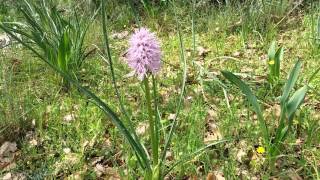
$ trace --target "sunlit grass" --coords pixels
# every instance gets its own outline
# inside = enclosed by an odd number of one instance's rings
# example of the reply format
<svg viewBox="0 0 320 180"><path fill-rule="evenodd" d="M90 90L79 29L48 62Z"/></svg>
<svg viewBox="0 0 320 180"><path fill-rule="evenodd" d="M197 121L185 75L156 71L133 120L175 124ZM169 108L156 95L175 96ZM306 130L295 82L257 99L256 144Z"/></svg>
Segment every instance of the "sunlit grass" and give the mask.
<svg viewBox="0 0 320 180"><path fill-rule="evenodd" d="M218 127L222 137L231 137L236 140L224 145L217 145L186 162L175 167L169 175L174 178L181 178L194 176L205 177L211 172L216 171L223 172L227 180L239 177L239 168L253 176L269 178L273 175L284 179L290 172L288 167L296 170L301 177L315 179L319 177L319 155L317 147L319 140L319 96L318 92L320 79L318 74L310 85L315 91L310 90L303 106L298 110L293 122L292 131L282 145L286 147L281 153L277 166L284 169L270 173L264 162L268 149L261 141L256 117L238 89L228 84L218 71L225 69L234 72L252 88L264 109L268 128L273 130L280 124L272 119L277 116L278 99L282 91L281 87L297 57L302 59L302 70L296 87L300 87L314 72L319 63L317 50L314 41L309 40L314 34L312 24L319 12L303 12L303 19L293 19L294 25L259 32L262 37L256 32L238 27L232 30L227 27L239 20L231 14L232 10L225 8L211 10L212 14L200 13L195 16L196 48L200 46L210 50L207 56L198 55L197 51L194 59L189 55L193 47L191 24L191 16L186 14L192 9L177 5L177 14L181 21L181 27L185 45L189 72L186 85L185 107L180 114L176 133L173 137L169 150L175 160L191 153L203 146L208 121ZM75 173L89 179L97 178L95 164L91 165L94 158L103 157L100 163L116 169L125 178L127 173L134 179L144 175L138 172L138 165L130 148L119 132L97 108L75 88L64 94L59 93L59 89L56 85L58 78L56 74L42 63L37 62L31 53L15 45L1 51L0 72L1 97L0 102L0 134L4 134L4 140L18 141L20 155L16 162L18 166L11 172L25 172L29 178L42 177L66 177ZM167 14L166 20L163 16L154 17L148 15L142 16L142 24L148 24L158 35L161 40L164 57L163 70L159 75L160 112L163 128L168 130L171 121L170 114L175 114L174 110L179 96L182 71L179 67L179 39L176 35L174 17L170 9L158 13ZM125 64L121 56L127 48L127 39L110 38L110 42L115 70L115 75L118 80L119 91L123 96L123 102L129 114L134 116L132 122L136 127L147 119L145 103L135 103L143 100L143 89L138 81L132 77L125 77L130 71ZM121 111L111 83L111 73L107 64L103 62L98 54L93 54L84 63L79 72L82 85L89 87L102 99L106 101L118 115ZM268 85L268 73L267 52L270 44L275 39L284 49L284 57L280 71L280 88L270 89ZM120 11L122 15L114 19L114 15L107 20L116 22L108 27L108 32L112 33L126 30L130 32L135 28L128 23L134 19L127 5L121 3L115 11ZM102 32L98 18L89 29L85 43L88 49L94 48L93 44L102 47ZM215 79L216 78L227 84L226 92L230 104L228 104L221 86ZM199 75L199 69L192 67L192 60L203 68L203 74ZM256 150L258 146L266 147L266 152L260 155ZM239 153L242 149L247 154L239 161ZM20 64L12 64L12 58L17 58ZM142 142L147 143L147 136L143 135ZM211 8L203 9L209 12ZM1 173L8 172L1 169ZM173 161L167 161L171 165Z"/></svg>

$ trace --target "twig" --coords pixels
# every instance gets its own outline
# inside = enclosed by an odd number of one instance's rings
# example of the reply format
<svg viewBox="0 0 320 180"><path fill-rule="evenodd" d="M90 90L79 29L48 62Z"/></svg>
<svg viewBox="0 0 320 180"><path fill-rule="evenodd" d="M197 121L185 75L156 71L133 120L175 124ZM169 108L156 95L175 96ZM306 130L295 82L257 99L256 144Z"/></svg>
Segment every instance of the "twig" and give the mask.
<svg viewBox="0 0 320 180"><path fill-rule="evenodd" d="M296 9L302 4L304 0L300 0L286 15L276 24L276 27L281 24L283 20L284 20Z"/></svg>

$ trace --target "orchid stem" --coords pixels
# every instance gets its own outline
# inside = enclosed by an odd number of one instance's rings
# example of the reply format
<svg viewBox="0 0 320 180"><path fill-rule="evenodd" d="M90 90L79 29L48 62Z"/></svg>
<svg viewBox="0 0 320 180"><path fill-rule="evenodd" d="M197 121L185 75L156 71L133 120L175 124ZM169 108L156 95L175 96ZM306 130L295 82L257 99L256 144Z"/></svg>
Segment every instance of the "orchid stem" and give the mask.
<svg viewBox="0 0 320 180"><path fill-rule="evenodd" d="M152 108L151 104L151 100L150 89L149 84L148 77L145 77L143 81L144 82L146 98L148 114L149 118L149 124L150 136L152 148L152 158L154 167L156 167L158 164L158 150L156 137L155 130L155 123L154 121Z"/></svg>

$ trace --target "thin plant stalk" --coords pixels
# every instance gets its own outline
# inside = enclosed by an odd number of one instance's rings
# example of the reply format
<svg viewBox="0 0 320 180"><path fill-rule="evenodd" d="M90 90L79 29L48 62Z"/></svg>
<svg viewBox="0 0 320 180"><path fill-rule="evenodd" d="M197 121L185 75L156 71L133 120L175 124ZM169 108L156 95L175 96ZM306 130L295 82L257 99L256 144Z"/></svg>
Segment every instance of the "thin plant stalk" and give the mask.
<svg viewBox="0 0 320 180"><path fill-rule="evenodd" d="M124 105L121 95L118 88L114 70L110 47L109 44L108 35L106 27L106 19L105 4L105 0L102 0L101 2L102 8L101 6L102 18L102 25L105 47L105 52L104 52L107 56L107 61L108 59L109 66L111 73L111 75L113 86L115 90L117 98L119 102L121 112L123 113L126 119L126 122L128 125L132 134L133 134L135 139L138 139L138 137L134 129L132 128L134 127L128 114L128 113L125 108Z"/></svg>
<svg viewBox="0 0 320 180"><path fill-rule="evenodd" d="M159 112L158 100L157 89L157 84L156 79L154 75L152 75L152 84L153 90L154 106L155 123L155 137L157 145L157 147L159 147L160 139L160 132L159 128L160 124L160 118L161 118L158 112Z"/></svg>
<svg viewBox="0 0 320 180"><path fill-rule="evenodd" d="M187 76L187 64L184 51L184 46L181 31L178 19L175 8L174 2L172 2L170 1L173 7L174 15L175 13L175 18L177 26L178 32L179 41L180 53L180 60L183 64L183 75L181 89L180 95L177 106L176 111L176 115L174 119L170 128L169 134L165 142L164 149L162 153L161 162L163 162L165 158L166 153L171 142L174 130L176 129L177 123L177 119L180 113L180 112L183 102L184 97L186 80Z"/></svg>
<svg viewBox="0 0 320 180"><path fill-rule="evenodd" d="M122 113L127 117L125 118L129 119L129 117L126 110L125 109L122 102L120 92L119 94L119 89L118 89L116 80L114 71L113 64L110 47L109 44L108 36L106 27L106 19L105 4L105 0L102 0L102 11L101 9L102 15L102 26L104 39L105 49L106 49L105 52L107 54L110 71L111 71L112 81L115 91L119 101L120 106Z"/></svg>
<svg viewBox="0 0 320 180"><path fill-rule="evenodd" d="M196 48L196 44L195 29L195 2L196 4L195 0L193 0L192 3L192 45L193 43L192 50L193 48L192 57L192 64L194 67L194 63Z"/></svg>
<svg viewBox="0 0 320 180"><path fill-rule="evenodd" d="M149 84L148 77L145 77L145 79L143 81L145 87L145 91L148 114L149 124L150 137L152 148L152 158L154 167L158 165L158 145L156 136L157 137L155 133L155 123L153 115L154 115L152 108L151 99L150 88Z"/></svg>
<svg viewBox="0 0 320 180"><path fill-rule="evenodd" d="M320 66L311 76L308 81L308 83L312 82L313 80L320 71Z"/></svg>

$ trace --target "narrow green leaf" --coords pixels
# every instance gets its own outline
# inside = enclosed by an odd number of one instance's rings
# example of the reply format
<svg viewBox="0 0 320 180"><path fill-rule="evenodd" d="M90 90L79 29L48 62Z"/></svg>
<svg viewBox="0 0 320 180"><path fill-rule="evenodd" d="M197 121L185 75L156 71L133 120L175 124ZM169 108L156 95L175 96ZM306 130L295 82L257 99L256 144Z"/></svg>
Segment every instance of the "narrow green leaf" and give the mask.
<svg viewBox="0 0 320 180"><path fill-rule="evenodd" d="M311 83L316 76L320 71L320 67L317 67L319 68L315 70L315 71L310 77L308 81L308 83Z"/></svg>
<svg viewBox="0 0 320 180"><path fill-rule="evenodd" d="M164 174L162 174L163 177L173 170L174 168L180 164L186 163L188 161L196 156L200 154L209 148L216 145L230 141L232 140L230 139L221 139L223 140L218 140L201 148L200 148L194 152L192 152L192 153L185 156L181 158L182 159L176 162L172 165L170 167Z"/></svg>
<svg viewBox="0 0 320 180"><path fill-rule="evenodd" d="M182 63L183 69L181 87L180 94L178 102L176 109L176 115L174 119L170 128L169 134L166 139L160 162L161 163L164 161L166 153L168 149L170 142L171 144L172 137L177 125L177 120L180 113L181 109L183 105L184 98L185 92L185 88L187 76L187 62L185 56L185 50L182 35L181 29L176 11L175 10L176 8L174 2L171 2L172 7L174 12L177 29L179 41L180 57L180 62Z"/></svg>
<svg viewBox="0 0 320 180"><path fill-rule="evenodd" d="M145 150L142 147L141 143L134 138L132 136L129 130L119 118L115 112L104 102L88 89L80 85L78 81L73 78L68 74L61 70L57 65L52 62L51 54L46 54L39 52L39 48L36 48L32 46L27 42L22 40L8 28L2 23L0 23L0 28L2 29L25 47L30 50L39 58L64 78L74 85L76 87L83 93L88 97L92 99L95 104L96 105L107 115L119 130L124 137L126 138L130 145L134 150L138 157L142 161L144 166L147 170L151 171L150 163L148 157ZM45 52L51 52L49 47Z"/></svg>
<svg viewBox="0 0 320 180"><path fill-rule="evenodd" d="M124 107L124 103L123 102L122 97L118 88L114 70L111 52L107 30L107 26L106 21L107 21L105 7L106 9L106 5L105 0L101 0L101 9L102 25L102 29L104 40L105 51L104 52L104 56L107 56L107 61L108 59L109 66L111 73L112 83L119 102L121 112L123 113L126 119L126 123L128 124L128 131L132 131L131 132L133 136L132 139L135 141L136 147L134 145L133 148L136 152L136 155L138 155L138 159L141 159L143 164L142 165L148 170L146 171L151 171L151 166L150 166L148 157L149 157L148 153L143 146L140 141L134 129L134 127L126 110ZM129 141L130 143L130 139L127 138Z"/></svg>
<svg viewBox="0 0 320 180"><path fill-rule="evenodd" d="M275 66L274 74L275 72L274 76L278 79L280 78L280 65L283 60L284 50L283 46L282 48L281 46L277 51L275 57L275 62L274 66Z"/></svg>

